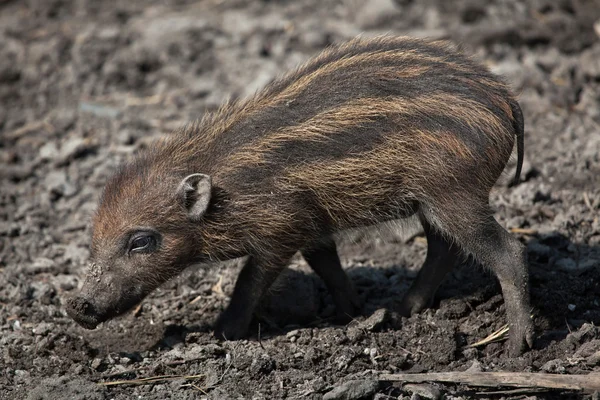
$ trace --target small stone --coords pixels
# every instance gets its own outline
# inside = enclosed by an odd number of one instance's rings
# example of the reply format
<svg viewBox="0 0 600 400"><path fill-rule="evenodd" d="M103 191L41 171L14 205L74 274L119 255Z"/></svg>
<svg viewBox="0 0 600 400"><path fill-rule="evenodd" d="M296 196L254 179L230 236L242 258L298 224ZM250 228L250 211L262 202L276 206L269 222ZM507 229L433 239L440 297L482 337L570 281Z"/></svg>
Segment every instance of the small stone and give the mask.
<svg viewBox="0 0 600 400"><path fill-rule="evenodd" d="M291 338L299 336L300 331L297 328L286 333L286 337L289 338Z"/></svg>
<svg viewBox="0 0 600 400"><path fill-rule="evenodd" d="M58 150L56 144L53 142L48 142L42 146L39 151L39 157L43 160L51 160L55 158L58 154Z"/></svg>
<svg viewBox="0 0 600 400"><path fill-rule="evenodd" d="M72 160L83 156L92 151L96 147L91 140L78 137L72 137L62 144L57 160L60 166L66 164Z"/></svg>
<svg viewBox="0 0 600 400"><path fill-rule="evenodd" d="M55 198L63 196L64 191L64 185L66 184L67 178L65 171L59 170L55 170L49 172L46 176L44 182L46 187L51 193Z"/></svg>
<svg viewBox="0 0 600 400"><path fill-rule="evenodd" d="M470 373L474 373L483 372L483 367L481 363L477 360L473 360L473 361L472 365L464 372Z"/></svg>
<svg viewBox="0 0 600 400"><path fill-rule="evenodd" d="M91 368L95 370L98 370L102 364L102 359L98 358L95 358L91 363Z"/></svg>
<svg viewBox="0 0 600 400"><path fill-rule="evenodd" d="M40 323L36 326L36 327L32 329L32 333L36 335L43 336L45 336L55 328L55 325L51 323L44 322Z"/></svg>
<svg viewBox="0 0 600 400"><path fill-rule="evenodd" d="M327 386L327 385L323 377L317 377L317 378L313 380L310 384L311 387L314 392L320 392L324 390Z"/></svg>
<svg viewBox="0 0 600 400"><path fill-rule="evenodd" d="M360 324L361 328L365 329L371 332L375 332L379 331L382 327L389 319L390 315L388 309L378 309L368 318Z"/></svg>
<svg viewBox="0 0 600 400"><path fill-rule="evenodd" d="M78 375L82 375L85 371L85 367L81 364L76 364L72 366L72 370L73 374Z"/></svg>
<svg viewBox="0 0 600 400"><path fill-rule="evenodd" d="M316 48L320 48L326 46L328 42L328 38L326 33L321 30L314 29L312 30L308 30L301 33L299 37L300 42L307 46Z"/></svg>
<svg viewBox="0 0 600 400"><path fill-rule="evenodd" d="M373 396L379 386L378 381L364 380L352 380L343 383L324 395L322 400L356 400Z"/></svg>
<svg viewBox="0 0 600 400"><path fill-rule="evenodd" d="M590 323L585 323L576 331L572 332L568 334L565 340L567 344L571 345L575 345L580 344L593 339L600 336L600 328Z"/></svg>
<svg viewBox="0 0 600 400"><path fill-rule="evenodd" d="M76 288L78 280L76 276L72 275L61 274L53 277L54 285L58 287L64 291L70 291Z"/></svg>
<svg viewBox="0 0 600 400"><path fill-rule="evenodd" d="M538 55L535 60L536 64L543 68L543 69L547 71L551 71L557 67L561 61L562 56L558 49L552 46L551 48L544 52Z"/></svg>
<svg viewBox="0 0 600 400"><path fill-rule="evenodd" d="M362 6L357 14L356 21L359 26L364 29L376 27L398 15L400 11L396 6L392 0L369 0Z"/></svg>
<svg viewBox="0 0 600 400"><path fill-rule="evenodd" d="M587 358L591 356L595 353L600 352L600 339L595 339L588 342L583 343L575 353L574 352L573 359Z"/></svg>
<svg viewBox="0 0 600 400"><path fill-rule="evenodd" d="M593 47L586 50L581 54L579 66L585 75L593 78L600 77L600 46L597 45Z"/></svg>
<svg viewBox="0 0 600 400"><path fill-rule="evenodd" d="M63 258L64 256L65 261L70 261L76 265L82 265L86 262L89 257L89 251L87 248L78 246L77 243L69 243L64 249L64 253Z"/></svg>
<svg viewBox="0 0 600 400"><path fill-rule="evenodd" d="M0 235L4 235L10 237L15 237L19 235L19 233L20 229L18 224L16 223L12 223L5 221L0 221Z"/></svg>
<svg viewBox="0 0 600 400"><path fill-rule="evenodd" d="M463 356L467 359L476 361L478 360L474 360L478 357L478 351L476 348L472 347L469 347L464 350L463 351Z"/></svg>
<svg viewBox="0 0 600 400"><path fill-rule="evenodd" d="M428 399L436 400L442 398L442 394L440 390L435 387L431 385L425 384L407 384L403 386L403 390L407 391L413 394L417 394L420 397Z"/></svg>
<svg viewBox="0 0 600 400"><path fill-rule="evenodd" d="M549 373L563 373L566 371L564 365L564 361L560 359L555 359L547 362L541 367L541 371L542 370Z"/></svg>
<svg viewBox="0 0 600 400"><path fill-rule="evenodd" d="M575 311L576 307L576 305L572 304L568 304L567 308L568 306L568 308L571 312Z"/></svg>
<svg viewBox="0 0 600 400"><path fill-rule="evenodd" d="M599 364L600 364L600 350L598 351L597 351L586 359L586 364L590 365L591 366L595 366Z"/></svg>
<svg viewBox="0 0 600 400"><path fill-rule="evenodd" d="M350 326L347 331L346 334L348 338L351 343L354 343L362 339L365 335L363 329L359 326L353 325L355 326Z"/></svg>
<svg viewBox="0 0 600 400"><path fill-rule="evenodd" d="M50 272L54 268L55 264L53 260L48 258L42 257L38 257L30 264L26 266L26 271L32 274L45 273Z"/></svg>

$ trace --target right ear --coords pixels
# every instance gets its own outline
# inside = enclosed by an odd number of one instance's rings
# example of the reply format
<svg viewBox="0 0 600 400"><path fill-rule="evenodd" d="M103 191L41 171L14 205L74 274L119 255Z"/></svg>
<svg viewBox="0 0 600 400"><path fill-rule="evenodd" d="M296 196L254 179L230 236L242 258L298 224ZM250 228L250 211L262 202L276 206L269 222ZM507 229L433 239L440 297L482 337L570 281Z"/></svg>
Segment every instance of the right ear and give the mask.
<svg viewBox="0 0 600 400"><path fill-rule="evenodd" d="M199 221L203 217L209 205L211 198L212 180L210 176L203 174L197 173L185 177L178 186L178 197L186 209L187 210L189 219L195 222Z"/></svg>

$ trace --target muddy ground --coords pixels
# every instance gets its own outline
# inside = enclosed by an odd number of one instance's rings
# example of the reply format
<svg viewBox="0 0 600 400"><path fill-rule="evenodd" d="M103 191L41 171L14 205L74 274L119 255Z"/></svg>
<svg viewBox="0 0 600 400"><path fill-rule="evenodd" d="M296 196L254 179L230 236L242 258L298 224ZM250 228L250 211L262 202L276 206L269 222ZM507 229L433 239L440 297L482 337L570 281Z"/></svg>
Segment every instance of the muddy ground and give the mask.
<svg viewBox="0 0 600 400"><path fill-rule="evenodd" d="M507 388L484 389L455 384L404 387L375 380L382 372L521 371L584 374L600 370L600 2L593 0L490 0L482 1L340 0L72 1L1 1L0 8L0 399L190 399L203 398L308 399L367 398L386 399L420 397L442 394L451 399L484 398L585 398L599 395L570 392L489 393ZM475 265L463 265L444 281L433 308L406 320L384 311L405 292L425 256L426 243L418 227L400 232L393 228L339 239L343 263L364 301L363 315L347 326L332 325L333 305L323 285L299 257L261 306L248 341L220 342L212 337L211 325L228 300L240 263L193 269L151 295L136 311L88 332L65 315L63 301L80 284L89 254L89 221L103 184L116 166L153 140L214 109L227 97L247 96L329 44L361 34L389 33L449 38L460 43L508 80L519 93L526 121L526 160L522 183L509 188L514 159L491 197L499 221L528 245L536 334L535 348L517 359L508 357L504 342L468 347L504 325L505 309L496 279ZM172 374L180 377L141 385L98 385L103 382L153 377Z"/></svg>

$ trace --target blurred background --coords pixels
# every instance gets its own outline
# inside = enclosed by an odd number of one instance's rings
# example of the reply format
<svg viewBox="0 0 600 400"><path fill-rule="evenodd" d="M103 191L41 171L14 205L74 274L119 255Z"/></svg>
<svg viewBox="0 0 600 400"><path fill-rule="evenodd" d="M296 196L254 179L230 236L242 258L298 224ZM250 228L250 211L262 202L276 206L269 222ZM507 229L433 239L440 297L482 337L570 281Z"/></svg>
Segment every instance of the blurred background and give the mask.
<svg viewBox="0 0 600 400"><path fill-rule="evenodd" d="M0 9L0 369L0 398L78 398L83 393L94 398L165 398L290 397L319 398L332 387L367 370L405 370L436 371L468 368L476 359L483 368L576 373L600 368L588 358L600 351L600 332L589 323L600 324L600 222L600 0L301 0L107 1L78 0L1 0ZM350 327L334 327L326 322L332 312L331 299L322 285L299 258L273 299L265 299L262 324L265 342L249 341L235 351L232 343L221 344L210 337L211 322L226 303L238 269L235 263L216 269L195 271L155 292L136 312L90 333L76 326L63 312L62 299L77 287L89 255L89 221L104 182L120 163L158 138L215 109L226 99L250 96L277 76L296 66L329 45L361 35L393 34L450 39L505 78L518 95L525 117L525 162L522 184L508 188L514 161L491 197L499 221L528 245L532 276L532 296L540 338L536 349L522 360L512 361L502 355L502 343L467 352L463 346L484 337L504 324L503 304L494 279L478 269L457 270L442 287L436 308L398 324L386 321L392 331L358 333ZM358 287L367 317L405 291L424 257L426 246L421 236L404 237L392 231L375 236L363 235L340 243L344 264ZM197 372L208 375L195 381L203 391L193 389L185 379L172 383L108 389L92 383L99 380ZM402 396L400 389L379 388L379 394Z"/></svg>

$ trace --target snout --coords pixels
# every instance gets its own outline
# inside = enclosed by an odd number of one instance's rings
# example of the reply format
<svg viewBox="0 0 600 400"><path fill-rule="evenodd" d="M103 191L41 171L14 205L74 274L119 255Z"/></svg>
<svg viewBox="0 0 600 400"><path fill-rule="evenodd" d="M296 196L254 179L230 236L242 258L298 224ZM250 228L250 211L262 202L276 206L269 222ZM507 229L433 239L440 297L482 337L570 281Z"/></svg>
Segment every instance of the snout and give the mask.
<svg viewBox="0 0 600 400"><path fill-rule="evenodd" d="M148 288L131 279L127 279L121 275L117 274L105 272L101 274L97 273L92 273L87 276L80 291L72 297L65 299L65 306L67 314L80 325L87 329L94 329L98 324L123 314L128 311L141 301L149 291Z"/></svg>
<svg viewBox="0 0 600 400"><path fill-rule="evenodd" d="M68 299L67 298L66 307L67 314L81 326L87 329L94 329L99 324L108 318L102 316L92 302L82 297L75 296Z"/></svg>

